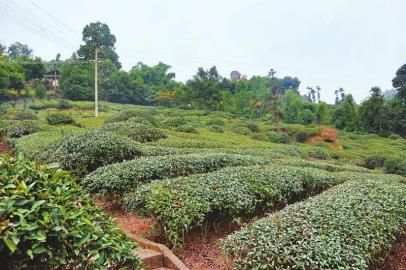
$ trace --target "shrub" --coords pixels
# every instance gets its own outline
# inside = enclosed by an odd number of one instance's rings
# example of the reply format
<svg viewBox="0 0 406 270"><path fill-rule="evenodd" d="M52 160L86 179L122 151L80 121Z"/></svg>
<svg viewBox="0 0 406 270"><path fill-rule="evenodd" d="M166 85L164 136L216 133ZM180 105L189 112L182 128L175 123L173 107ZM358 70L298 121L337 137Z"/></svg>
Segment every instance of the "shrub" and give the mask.
<svg viewBox="0 0 406 270"><path fill-rule="evenodd" d="M265 135L267 134L261 133L255 133L257 134L253 134L251 137L251 139L256 140L268 142L269 140L269 138Z"/></svg>
<svg viewBox="0 0 406 270"><path fill-rule="evenodd" d="M289 136L286 134L282 134L275 132L269 132L266 134L271 142L276 143L289 144L290 140Z"/></svg>
<svg viewBox="0 0 406 270"><path fill-rule="evenodd" d="M15 116L15 120L36 120L38 119L37 115L31 112L27 111L18 111Z"/></svg>
<svg viewBox="0 0 406 270"><path fill-rule="evenodd" d="M309 134L305 132L301 131L297 133L296 132L295 138L296 136L296 141L303 143L307 141L309 138Z"/></svg>
<svg viewBox="0 0 406 270"><path fill-rule="evenodd" d="M333 188L318 196L293 205L250 224L239 231L227 237L223 244L224 251L231 256L236 269L268 269L271 264L273 269L367 269L378 256L382 252L386 251L395 240L395 235L401 232L406 222L406 210L404 206L406 195L405 185L398 182L389 180L385 181L377 177L372 180L350 181Z"/></svg>
<svg viewBox="0 0 406 270"><path fill-rule="evenodd" d="M339 183L354 178L355 174L329 173L318 169L271 166L253 166L251 167L236 167L226 168L212 173L155 181L140 187L132 194L127 194L124 199L125 206L129 209L136 209L146 214L152 214L160 223L168 240L175 245L182 245L182 236L193 227L201 225L206 220L212 220L218 217L235 219L274 209L278 209L286 204L291 203L303 197L311 196Z"/></svg>
<svg viewBox="0 0 406 270"><path fill-rule="evenodd" d="M182 117L173 117L168 119L163 122L163 125L169 128L179 127L180 126L186 125L189 123Z"/></svg>
<svg viewBox="0 0 406 270"><path fill-rule="evenodd" d="M70 109L74 107L73 106L72 102L69 101L64 99L60 99L58 102L58 109L62 109L62 110L66 109Z"/></svg>
<svg viewBox="0 0 406 270"><path fill-rule="evenodd" d="M224 126L225 124L224 120L223 120L219 118L215 119L210 119L207 123L208 126L213 126L211 125L218 126Z"/></svg>
<svg viewBox="0 0 406 270"><path fill-rule="evenodd" d="M400 135L396 134L390 134L392 135L388 136L388 138L394 140L398 140L403 139Z"/></svg>
<svg viewBox="0 0 406 270"><path fill-rule="evenodd" d="M54 170L28 161L0 156L0 169L2 176L0 182L0 214L2 222L0 248L0 260L4 269L23 269L27 268L44 269L83 269L87 268L96 269L120 268L125 266L136 269L140 269L140 260L133 255L132 250L136 248L135 244L131 241L120 231L109 217L93 205L91 198L64 172L60 170Z"/></svg>
<svg viewBox="0 0 406 270"><path fill-rule="evenodd" d="M93 131L77 134L63 139L56 148L51 158L52 160L60 163L64 168L77 171L79 173L83 173L92 171L100 167L108 164L120 162L124 160L132 159L140 155L141 153L137 144L130 139L110 132Z"/></svg>
<svg viewBox="0 0 406 270"><path fill-rule="evenodd" d="M371 169L382 168L386 159L386 157L385 156L377 155L370 155L372 156L368 156L364 161L364 167Z"/></svg>
<svg viewBox="0 0 406 270"><path fill-rule="evenodd" d="M49 108L49 104L31 104L33 105L29 105L29 108L33 110L44 110L48 108Z"/></svg>
<svg viewBox="0 0 406 270"><path fill-rule="evenodd" d="M71 115L61 112L56 112L58 113L53 113L48 115L46 118L48 124L53 125L63 125L74 124L75 122Z"/></svg>
<svg viewBox="0 0 406 270"><path fill-rule="evenodd" d="M176 131L180 132L189 133L193 133L197 134L198 132L193 126L187 125L181 125L176 128Z"/></svg>
<svg viewBox="0 0 406 270"><path fill-rule="evenodd" d="M123 135L132 139L136 141L143 142L151 142L156 141L163 138L166 138L166 135L160 130L149 125L135 123L131 118L130 120L123 122L110 123L102 127L102 130L114 132Z"/></svg>
<svg viewBox="0 0 406 270"><path fill-rule="evenodd" d="M208 126L208 130L209 130L216 133L222 133L224 132L222 128L222 127L215 125L210 125L212 126Z"/></svg>
<svg viewBox="0 0 406 270"><path fill-rule="evenodd" d="M244 135L248 135L250 134L250 130L246 127L240 126L236 126L233 128L233 132L237 134Z"/></svg>
<svg viewBox="0 0 406 270"><path fill-rule="evenodd" d="M40 130L40 127L37 121L27 120L20 120L22 121L17 121L15 122L11 121L3 126L2 128L0 125L0 136L4 135L8 136L12 138L19 138L26 135L34 133Z"/></svg>
<svg viewBox="0 0 406 270"><path fill-rule="evenodd" d="M319 148L317 148L313 150L309 150L307 153L308 156L316 159L325 160L329 158L329 154L325 151Z"/></svg>
<svg viewBox="0 0 406 270"><path fill-rule="evenodd" d="M394 156L396 157L390 157L385 160L384 165L384 171L387 173L399 174L400 175L406 176L406 159L404 158L398 157Z"/></svg>
<svg viewBox="0 0 406 270"><path fill-rule="evenodd" d="M214 171L227 166L235 166L261 164L269 161L264 160L250 156L228 154L216 153L211 154L201 154L179 155L159 156L143 158L124 162L103 167L86 176L83 181L83 185L92 192L108 194L115 193L119 193L136 188L143 183L146 183L156 179L161 179L169 177L185 176L187 175Z"/></svg>
<svg viewBox="0 0 406 270"><path fill-rule="evenodd" d="M256 133L260 131L259 126L254 123L250 122L246 124L246 127L252 132L256 132Z"/></svg>
<svg viewBox="0 0 406 270"><path fill-rule="evenodd" d="M117 122L126 121L130 119L135 122L137 123L148 124L153 126L157 126L157 123L154 117L143 111L135 109L130 109L132 110L125 110L118 113L106 119L105 123L112 123Z"/></svg>

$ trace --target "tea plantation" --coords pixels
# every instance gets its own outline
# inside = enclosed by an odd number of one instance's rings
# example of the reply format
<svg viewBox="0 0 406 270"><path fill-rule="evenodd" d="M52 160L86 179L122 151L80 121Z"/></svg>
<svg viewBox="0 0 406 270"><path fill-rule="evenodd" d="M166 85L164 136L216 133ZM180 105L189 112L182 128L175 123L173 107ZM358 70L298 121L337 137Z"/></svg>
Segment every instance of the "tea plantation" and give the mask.
<svg viewBox="0 0 406 270"><path fill-rule="evenodd" d="M227 113L102 103L100 117L95 119L91 110L92 103L73 102L68 110L44 105L37 106L35 111L23 111L18 106L6 109L0 120L0 141L8 144L12 152L0 156L0 263L9 268L45 267L59 269L143 269L140 259L130 251L137 247L94 202L95 198L112 201L125 211L152 218L159 234L158 240L176 251L185 248L187 236L201 231L208 236L220 226L229 226L231 233L218 244L232 269L369 269L395 245L397 237L406 230L406 140L400 137L383 138L376 135L338 131L335 139L313 140L329 127L313 125L275 124L266 120L238 117Z"/></svg>

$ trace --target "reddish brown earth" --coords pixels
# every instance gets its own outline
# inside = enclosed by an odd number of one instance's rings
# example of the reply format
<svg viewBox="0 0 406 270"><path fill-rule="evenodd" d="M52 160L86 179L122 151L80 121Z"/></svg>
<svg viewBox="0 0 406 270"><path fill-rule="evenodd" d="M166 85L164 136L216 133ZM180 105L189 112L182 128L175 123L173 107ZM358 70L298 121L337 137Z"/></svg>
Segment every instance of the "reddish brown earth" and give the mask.
<svg viewBox="0 0 406 270"><path fill-rule="evenodd" d="M9 147L6 143L2 142L0 142L0 154L7 153L9 151Z"/></svg>
<svg viewBox="0 0 406 270"><path fill-rule="evenodd" d="M373 270L406 270L406 231L398 237L397 240L396 244L389 254L387 254L383 261L377 264L370 269Z"/></svg>
<svg viewBox="0 0 406 270"><path fill-rule="evenodd" d="M341 145L338 139L337 135L337 131L335 128L327 127L323 127L321 133L318 135L312 137L306 142L310 144L314 144L318 142L325 142L330 143L330 147L338 149L341 148Z"/></svg>

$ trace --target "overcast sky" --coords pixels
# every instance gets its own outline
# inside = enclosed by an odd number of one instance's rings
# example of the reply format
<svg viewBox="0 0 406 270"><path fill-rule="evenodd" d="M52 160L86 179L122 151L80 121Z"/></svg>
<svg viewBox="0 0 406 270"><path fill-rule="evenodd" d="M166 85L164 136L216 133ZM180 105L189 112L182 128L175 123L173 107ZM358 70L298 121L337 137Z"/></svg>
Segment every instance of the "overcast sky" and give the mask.
<svg viewBox="0 0 406 270"><path fill-rule="evenodd" d="M271 67L277 71L276 76L297 76L301 81L301 93L305 92L305 87L319 85L322 89L322 99L332 103L334 99L334 90L343 87L347 93L352 93L358 102L367 97L371 86L380 86L383 90L391 88L391 81L397 69L406 62L406 0L281 0L277 1L265 0L207 0L203 1L185 0L114 0L13 0L0 0L0 43L8 45L16 41L28 44L34 50L34 54L50 61L59 51L64 59L80 46L82 28L90 22L100 21L108 24L117 39L116 48L124 69L128 70L139 61L152 65L161 61L170 65L178 80L186 81L194 74L199 66L207 68L216 65L221 75L229 77L231 70L237 70L246 75L265 75Z"/></svg>

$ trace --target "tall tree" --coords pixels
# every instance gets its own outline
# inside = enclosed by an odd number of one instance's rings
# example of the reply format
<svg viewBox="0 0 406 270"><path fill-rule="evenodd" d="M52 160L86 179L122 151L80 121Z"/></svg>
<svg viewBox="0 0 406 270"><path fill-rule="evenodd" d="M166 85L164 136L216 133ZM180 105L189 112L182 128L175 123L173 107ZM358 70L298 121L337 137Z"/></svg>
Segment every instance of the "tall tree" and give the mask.
<svg viewBox="0 0 406 270"><path fill-rule="evenodd" d="M1 44L0 45L0 55L4 54L6 51L6 46L5 46Z"/></svg>
<svg viewBox="0 0 406 270"><path fill-rule="evenodd" d="M25 76L25 78L27 81L35 79L41 79L43 75L45 72L45 66L42 61L40 57L31 58L26 55L21 55L15 58L15 62L20 65L24 72Z"/></svg>
<svg viewBox="0 0 406 270"><path fill-rule="evenodd" d="M397 91L397 95L403 104L406 104L406 64L402 66L397 70L395 78L392 81L393 86Z"/></svg>
<svg viewBox="0 0 406 270"><path fill-rule="evenodd" d="M320 97L321 99L321 93L320 95L321 89L321 87L320 86L316 86L317 95L317 99L320 104L321 100Z"/></svg>
<svg viewBox="0 0 406 270"><path fill-rule="evenodd" d="M378 87L372 87L370 91L371 96L361 104L360 111L360 118L362 127L368 132L380 134L383 130L384 118L385 111L384 110L384 98L381 89Z"/></svg>
<svg viewBox="0 0 406 270"><path fill-rule="evenodd" d="M24 55L30 57L32 56L32 49L29 48L28 45L20 43L21 42L15 42L8 47L8 56L11 58L15 58L21 55Z"/></svg>
<svg viewBox="0 0 406 270"><path fill-rule="evenodd" d="M354 131L358 129L359 129L358 118L358 113L356 104L352 96L353 95L347 95L345 98L338 106L333 112L332 117L332 122L336 127L341 129L345 129L349 131Z"/></svg>
<svg viewBox="0 0 406 270"><path fill-rule="evenodd" d="M85 26L82 33L83 35L82 40L86 43L80 46L79 50L77 52L78 56L86 60L93 60L95 56L95 49L98 48L99 52L98 56L101 60L108 59L118 67L116 68L121 68L121 63L119 62L117 53L115 51L115 46L116 38L110 31L108 25L100 22L96 22Z"/></svg>

